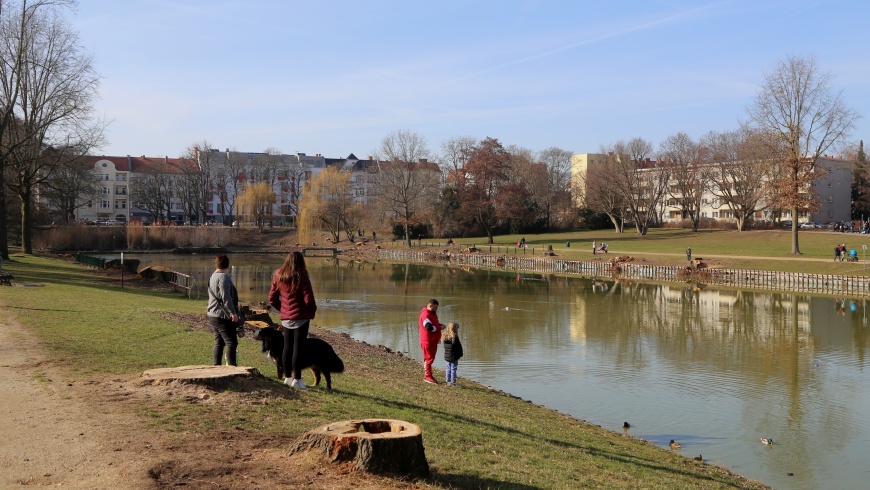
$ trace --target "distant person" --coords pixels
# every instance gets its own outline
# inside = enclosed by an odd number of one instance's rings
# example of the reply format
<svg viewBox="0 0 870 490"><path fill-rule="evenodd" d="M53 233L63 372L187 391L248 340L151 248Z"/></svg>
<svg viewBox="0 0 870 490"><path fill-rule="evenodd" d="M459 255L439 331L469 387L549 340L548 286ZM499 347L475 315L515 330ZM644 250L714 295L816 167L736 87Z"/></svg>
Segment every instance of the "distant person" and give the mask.
<svg viewBox="0 0 870 490"><path fill-rule="evenodd" d="M840 244L837 244L834 250L834 260L835 262L839 260L840 258L841 252L841 248Z"/></svg>
<svg viewBox="0 0 870 490"><path fill-rule="evenodd" d="M841 244L840 256L840 260L841 262L845 260L847 252L847 248L844 242L843 244Z"/></svg>
<svg viewBox="0 0 870 490"><path fill-rule="evenodd" d="M456 387L456 376L459 360L463 355L463 348L459 336L459 331L460 325L454 321L447 324L443 339L445 360L447 364L446 375L446 386Z"/></svg>
<svg viewBox="0 0 870 490"><path fill-rule="evenodd" d="M605 243L603 241L600 247L600 250L605 253L608 253L608 245Z"/></svg>
<svg viewBox="0 0 870 490"><path fill-rule="evenodd" d="M437 353L437 347L441 340L441 332L445 326L439 322L437 315L437 311L439 304L436 299L431 299L425 307L421 310L419 320L420 344L423 355L424 381L431 384L436 384L438 383L433 376L432 371L432 364Z"/></svg>
<svg viewBox="0 0 870 490"><path fill-rule="evenodd" d="M593 255L597 254L597 245L596 241L593 241L592 245L592 249Z"/></svg>
<svg viewBox="0 0 870 490"><path fill-rule="evenodd" d="M281 328L284 338L284 348L282 354L282 364L285 370L285 384L301 390L308 390L302 378L302 358L309 329L310 320L314 319L317 307L310 279L302 253L294 250L286 258L281 267L274 272L268 298L269 304L280 312Z"/></svg>
<svg viewBox="0 0 870 490"><path fill-rule="evenodd" d="M229 273L229 258L222 253L215 258L216 269L209 278L208 292L207 319L214 331L213 365L221 365L225 347L227 364L231 366L237 366L237 350L238 340L236 324L239 320L238 313L238 295Z"/></svg>

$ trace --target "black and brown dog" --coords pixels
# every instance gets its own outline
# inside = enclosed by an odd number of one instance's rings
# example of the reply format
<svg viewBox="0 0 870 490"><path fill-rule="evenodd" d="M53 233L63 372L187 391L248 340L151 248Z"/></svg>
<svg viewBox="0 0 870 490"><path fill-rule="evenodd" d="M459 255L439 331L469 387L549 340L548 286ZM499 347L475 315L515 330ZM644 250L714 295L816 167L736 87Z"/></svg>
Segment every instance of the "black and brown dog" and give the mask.
<svg viewBox="0 0 870 490"><path fill-rule="evenodd" d="M310 337L305 340L305 346L301 356L300 369L310 368L315 376L314 386L319 386L322 374L326 381L326 389L331 391L331 373L344 373L344 365L330 344L319 338ZM283 379L285 375L282 359L284 344L283 334L275 328L268 327L253 331L253 339L262 342L262 352L276 364L278 379Z"/></svg>

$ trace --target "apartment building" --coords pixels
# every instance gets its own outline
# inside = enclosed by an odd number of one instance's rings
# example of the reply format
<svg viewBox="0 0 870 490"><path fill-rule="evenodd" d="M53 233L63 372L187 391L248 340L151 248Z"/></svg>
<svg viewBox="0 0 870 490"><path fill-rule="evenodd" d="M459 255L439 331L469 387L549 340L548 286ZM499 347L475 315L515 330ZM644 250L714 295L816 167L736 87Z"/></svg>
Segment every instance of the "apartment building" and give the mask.
<svg viewBox="0 0 870 490"><path fill-rule="evenodd" d="M196 153L193 160L163 157L103 156L89 156L84 158L84 165L93 169L99 177L101 185L98 195L88 198L76 212L76 219L90 221L111 220L151 223L159 219L179 224L186 222L199 222L199 217L184 209L182 197L177 192L170 197L169 216L154 217L137 197L141 196L145 179L156 174L168 174L180 180L185 171L197 171L186 167L194 165L208 174L210 197L207 203L206 221L229 224L235 219L234 202L246 183L269 182L277 196L272 212L273 219L288 221L295 219L297 207L305 183L329 166L336 166L351 173L351 183L354 201L363 204L373 203L378 197L378 162L371 157L360 159L352 153L346 158L326 158L319 154L309 155L303 153L274 155L262 153L211 149L207 152Z"/></svg>
<svg viewBox="0 0 870 490"><path fill-rule="evenodd" d="M818 158L815 171L817 175L814 185L813 192L819 203L819 209L813 213L805 213L797 217L798 222L812 221L817 222L846 221L851 220L851 191L852 165L850 161L828 155ZM589 168L605 163L615 155L601 154L574 154L572 158L572 200L576 206L583 206L585 175ZM707 186L701 198L700 218L735 221L734 213L729 204L712 190L711 186ZM670 183L670 192L666 193L662 207L661 222L684 220L683 211L679 204L679 194L676 188L676 183L673 179ZM762 199L753 215L754 220L773 220L775 210L770 209ZM637 166L639 172L652 171L664 163L657 159L646 159ZM794 219L789 210L782 210L779 219ZM715 165L711 165L711 176L716 174ZM629 155L622 155L622 159L629 159Z"/></svg>

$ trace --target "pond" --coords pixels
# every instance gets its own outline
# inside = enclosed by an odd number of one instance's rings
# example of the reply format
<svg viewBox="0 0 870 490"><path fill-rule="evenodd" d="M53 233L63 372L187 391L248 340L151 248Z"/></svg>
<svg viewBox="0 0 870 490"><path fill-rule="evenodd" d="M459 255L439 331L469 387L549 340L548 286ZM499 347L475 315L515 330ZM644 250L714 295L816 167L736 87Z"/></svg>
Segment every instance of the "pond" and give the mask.
<svg viewBox="0 0 870 490"><path fill-rule="evenodd" d="M671 438L682 444L681 454L714 463L778 488L866 488L868 473L866 450L870 445L870 378L867 374L868 326L865 300L793 294L776 294L676 285L633 283L453 267L387 263L358 263L310 257L308 263L319 307L314 325L342 332L369 343L383 345L421 361L417 322L419 312L430 297L439 299L441 322L459 321L465 354L458 368L458 377L469 379L618 432L625 421L631 423L630 434L666 448ZM233 276L243 302L265 301L272 271L281 264L281 255L232 255ZM213 268L212 256L133 255L147 265L163 265L191 275L204 287ZM434 367L445 369L441 349ZM774 439L772 446L762 444L761 437Z"/></svg>

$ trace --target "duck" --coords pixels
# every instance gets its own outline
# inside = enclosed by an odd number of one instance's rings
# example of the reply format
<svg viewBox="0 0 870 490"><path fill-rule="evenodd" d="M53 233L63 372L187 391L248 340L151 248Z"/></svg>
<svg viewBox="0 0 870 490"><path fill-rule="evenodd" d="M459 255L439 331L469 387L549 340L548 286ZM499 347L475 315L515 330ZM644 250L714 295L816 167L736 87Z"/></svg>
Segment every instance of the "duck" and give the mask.
<svg viewBox="0 0 870 490"><path fill-rule="evenodd" d="M699 454L699 456L693 458L694 461L698 461L703 462L703 458L702 455Z"/></svg>
<svg viewBox="0 0 870 490"><path fill-rule="evenodd" d="M627 421L623 423L622 427L625 429L627 429L631 427L631 426Z"/></svg>
<svg viewBox="0 0 870 490"><path fill-rule="evenodd" d="M774 443L773 439L768 437L762 437L761 440L762 443L766 445L773 445Z"/></svg>
<svg viewBox="0 0 870 490"><path fill-rule="evenodd" d="M671 439L669 443L669 446L673 449L679 449L682 447L681 444L672 439Z"/></svg>

